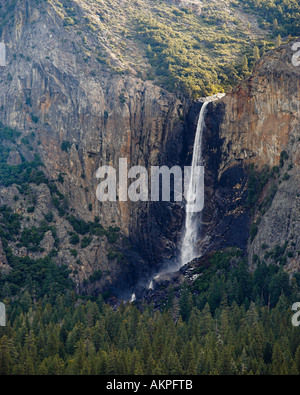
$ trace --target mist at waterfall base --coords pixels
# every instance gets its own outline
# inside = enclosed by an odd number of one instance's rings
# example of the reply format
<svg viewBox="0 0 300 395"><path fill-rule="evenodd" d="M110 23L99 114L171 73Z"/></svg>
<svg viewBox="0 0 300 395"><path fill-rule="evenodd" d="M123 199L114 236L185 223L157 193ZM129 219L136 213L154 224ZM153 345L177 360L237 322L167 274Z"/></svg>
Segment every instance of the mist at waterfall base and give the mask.
<svg viewBox="0 0 300 395"><path fill-rule="evenodd" d="M200 188L201 197L195 195L199 190L198 186L200 177L204 177L202 153L202 145L203 131L205 127L205 117L207 106L210 101L204 101L199 114L193 149L193 153L190 176L188 180L184 180L187 182L187 192L185 208L186 214L180 249L180 254L164 264L163 269L152 278L149 282L149 284L143 284L142 287L152 291L154 290L154 284L157 280L165 275L171 274L178 271L182 267L193 260L198 256L196 244L201 232L202 216L203 204L200 209L196 207L199 202L204 202L204 192L203 188ZM130 302L136 301L136 293L134 292L131 296Z"/></svg>

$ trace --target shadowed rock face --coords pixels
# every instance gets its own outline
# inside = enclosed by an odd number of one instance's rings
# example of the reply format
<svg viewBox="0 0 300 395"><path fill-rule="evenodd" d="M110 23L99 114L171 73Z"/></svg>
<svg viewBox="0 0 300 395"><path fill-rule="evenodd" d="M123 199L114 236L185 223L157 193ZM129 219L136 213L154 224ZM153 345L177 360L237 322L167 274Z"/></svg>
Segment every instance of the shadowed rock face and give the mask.
<svg viewBox="0 0 300 395"><path fill-rule="evenodd" d="M224 147L224 139L221 135L220 129L224 121L226 111L226 107L224 102L226 98L208 104L208 110L206 116L206 127L203 138L203 155L205 159L205 202L202 217L202 235L199 240L198 245L199 255L202 255L209 251L227 247L235 246L245 251L249 235L250 219L250 211L245 207L247 202L247 189L248 177L246 169L242 162L236 161L232 167L228 167L222 174L221 171L223 164L222 158ZM191 130L195 130L193 125L197 120L197 114L201 104L196 104L191 110L187 118ZM188 143L188 151L192 154L192 145ZM194 141L192 134L187 141Z"/></svg>

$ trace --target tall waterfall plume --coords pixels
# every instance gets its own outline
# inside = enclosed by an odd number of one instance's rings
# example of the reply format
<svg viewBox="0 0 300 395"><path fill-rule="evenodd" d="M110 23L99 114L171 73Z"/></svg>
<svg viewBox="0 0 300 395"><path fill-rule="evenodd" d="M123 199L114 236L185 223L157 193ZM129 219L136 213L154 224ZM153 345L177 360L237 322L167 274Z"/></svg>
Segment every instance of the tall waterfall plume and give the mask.
<svg viewBox="0 0 300 395"><path fill-rule="evenodd" d="M192 207L195 203L196 189L198 178L201 174L199 172L200 166L203 166L202 153L202 143L203 131L205 127L205 115L207 106L210 101L205 101L202 106L200 111L195 138L193 152L192 162L190 176L188 183L186 201L186 211L185 226L183 234L181 249L180 266L183 266L192 260L197 257L196 244L198 238L199 230L201 227L202 217L201 212L194 212ZM204 194L204 190L200 192Z"/></svg>

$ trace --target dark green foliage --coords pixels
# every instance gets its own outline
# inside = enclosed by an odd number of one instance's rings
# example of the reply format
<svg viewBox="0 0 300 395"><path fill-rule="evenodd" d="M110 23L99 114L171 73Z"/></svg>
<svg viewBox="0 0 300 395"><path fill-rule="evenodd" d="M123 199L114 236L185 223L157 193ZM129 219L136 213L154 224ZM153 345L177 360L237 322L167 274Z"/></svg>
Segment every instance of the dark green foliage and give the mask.
<svg viewBox="0 0 300 395"><path fill-rule="evenodd" d="M264 250L268 248L268 245L265 243L264 242L261 246L262 249Z"/></svg>
<svg viewBox="0 0 300 395"><path fill-rule="evenodd" d="M180 301L180 313L183 320L184 321L188 321L190 317L193 306L193 300L192 295L188 290L186 287L183 291Z"/></svg>
<svg viewBox="0 0 300 395"><path fill-rule="evenodd" d="M80 219L76 218L72 215L73 216L69 216L68 219L74 230L76 232L82 235L84 235L88 233L89 231L89 225L84 221Z"/></svg>
<svg viewBox="0 0 300 395"><path fill-rule="evenodd" d="M19 165L9 165L5 163L0 163L0 184L7 187L13 184L18 184L20 185L28 183L34 183L38 185L42 183L47 183L47 180L43 172L37 169L43 164L37 157L35 161L29 162L24 162Z"/></svg>
<svg viewBox="0 0 300 395"><path fill-rule="evenodd" d="M272 250L268 251L267 250L263 258L267 259L271 258L274 263L278 263L282 264L286 263L286 258L284 255L285 252L288 244L288 242L285 242L282 246L278 245L275 246Z"/></svg>
<svg viewBox="0 0 300 395"><path fill-rule="evenodd" d="M276 183L272 184L270 188L267 196L264 200L259 208L262 212L263 215L267 210L268 210L271 205L276 193L278 189L277 185L275 184Z"/></svg>
<svg viewBox="0 0 300 395"><path fill-rule="evenodd" d="M24 138L21 139L22 144L29 145L30 143L29 139L24 137Z"/></svg>
<svg viewBox="0 0 300 395"><path fill-rule="evenodd" d="M258 231L258 227L254 222L251 226L250 231L250 238L251 242L253 241Z"/></svg>
<svg viewBox="0 0 300 395"><path fill-rule="evenodd" d="M4 126L0 122L0 185L9 186L15 183L20 185L30 183L34 183L38 185L42 183L47 183L46 177L43 172L39 168L43 165L38 156L35 156L35 160L30 162L24 162L18 165L11 165L7 164L7 159L10 151L12 150L11 145L16 143L16 139L22 134L20 132ZM23 139L23 143L29 144L29 139Z"/></svg>
<svg viewBox="0 0 300 395"><path fill-rule="evenodd" d="M0 140L2 143L5 139L7 142L16 143L16 139L21 135L21 133L15 130L8 127L5 127L0 121Z"/></svg>
<svg viewBox="0 0 300 395"><path fill-rule="evenodd" d="M22 217L18 214L12 212L14 211L9 207L5 206L1 206L3 207L0 207L0 221L1 225L0 232L0 237L9 240L13 239L14 236L19 234L19 233L21 226L21 221Z"/></svg>
<svg viewBox="0 0 300 395"><path fill-rule="evenodd" d="M35 260L30 259L28 256L23 258L12 256L9 252L8 255L9 263L12 268L9 274L0 278L0 294L4 296L5 289L9 289L10 295L17 295L26 290L32 295L39 298L46 295L50 297L51 295L56 297L59 294L64 293L66 289L71 289L71 282L69 278L69 271L65 265L60 267L53 263L49 257L41 259Z"/></svg>
<svg viewBox="0 0 300 395"><path fill-rule="evenodd" d="M53 237L56 238L56 230L54 226L49 226L47 222L43 221L42 221L38 229L34 226L30 228L25 228L22 232L20 236L19 243L20 246L25 246L28 250L33 252L40 251L39 245L42 240L43 240L44 236L47 231L51 230Z"/></svg>
<svg viewBox="0 0 300 395"><path fill-rule="evenodd" d="M49 223L53 222L54 218L54 216L52 212L50 212L44 215L46 221Z"/></svg>
<svg viewBox="0 0 300 395"><path fill-rule="evenodd" d="M24 246L31 250L37 251L37 247L40 243L44 235L35 227L31 227L33 228L27 228L22 231L20 239L20 243Z"/></svg>
<svg viewBox="0 0 300 395"><path fill-rule="evenodd" d="M293 290L289 284L289 278L288 274L284 272L283 268L275 264L282 258L282 256L287 246L286 242L282 247L278 246L267 255L273 258L273 264L259 263L258 261L257 267L252 274L249 270L247 262L239 250L230 250L222 252L216 252L210 260L208 266L202 266L196 269L195 273L201 273L200 277L195 281L193 290L200 294L194 297L194 301L201 310L208 301L213 313L225 298L231 306L232 303L245 304L250 301L256 302L258 300L266 306L269 302L273 308L278 303L280 295L283 294L290 299Z"/></svg>
<svg viewBox="0 0 300 395"><path fill-rule="evenodd" d="M61 183L65 182L64 181L63 175L60 173L58 177L58 180L57 181Z"/></svg>
<svg viewBox="0 0 300 395"><path fill-rule="evenodd" d="M289 35L295 36L299 35L300 29L300 6L299 1L295 0L279 0L275 1L271 0L246 0L242 3L244 7L248 5L251 9L257 11L261 17L265 19L268 23L267 27L273 30L275 37L280 33L283 37ZM263 27L266 27L264 24Z"/></svg>
<svg viewBox="0 0 300 395"><path fill-rule="evenodd" d="M101 280L102 276L102 271L100 270L95 271L89 278L88 281L92 283L93 282L95 282Z"/></svg>
<svg viewBox="0 0 300 395"><path fill-rule="evenodd" d="M54 206L58 211L60 216L63 217L67 212L69 208L68 201L66 197L61 193L60 192L54 184L50 184L48 185L51 193L52 198L52 202Z"/></svg>
<svg viewBox="0 0 300 395"><path fill-rule="evenodd" d="M39 117L33 114L31 114L32 121L35 123L38 123L39 119Z"/></svg>
<svg viewBox="0 0 300 395"><path fill-rule="evenodd" d="M277 305L271 308L254 303L239 306L234 303L230 307L224 300L213 315L208 304L200 309L190 304L188 309L184 308L185 320L172 318L172 308L168 311L155 311L152 307L144 305L140 312L133 304L123 304L115 309L104 303L102 297L92 300L77 300L76 295L68 290L53 299L45 296L38 300L26 290L15 300L10 299L7 310L8 319L7 326L0 333L0 373L4 374L100 375L117 374L121 375L152 374L164 375L177 374L211 374L258 375L285 374L299 374L300 370L299 331L290 324L291 312L288 301L284 296L280 296ZM96 272L88 279L93 282L101 277L101 272ZM192 300L188 292L182 297ZM35 280L26 282L32 284Z"/></svg>
<svg viewBox="0 0 300 395"><path fill-rule="evenodd" d="M107 238L110 243L115 243L117 240L119 236L119 231L121 230L117 227L109 227L108 230L105 231L105 234Z"/></svg>
<svg viewBox="0 0 300 395"><path fill-rule="evenodd" d="M112 250L109 250L108 255L107 253L107 257L110 261L111 260L117 259L118 263L122 262L124 260L124 256L121 252Z"/></svg>
<svg viewBox="0 0 300 395"><path fill-rule="evenodd" d="M64 141L61 143L61 147L62 151L68 152L71 147L71 143L68 141Z"/></svg>
<svg viewBox="0 0 300 395"><path fill-rule="evenodd" d="M72 233L70 237L70 240L69 240L72 245L77 245L79 243L80 239L78 235L79 234L73 233Z"/></svg>
<svg viewBox="0 0 300 395"><path fill-rule="evenodd" d="M72 256L76 258L78 254L78 251L75 249L70 249L70 252Z"/></svg>
<svg viewBox="0 0 300 395"><path fill-rule="evenodd" d="M286 151L284 150L283 150L280 155L280 167L283 167L284 163L289 157Z"/></svg>
<svg viewBox="0 0 300 395"><path fill-rule="evenodd" d="M81 242L81 248L86 248L92 241L92 237L84 236Z"/></svg>
<svg viewBox="0 0 300 395"><path fill-rule="evenodd" d="M119 95L119 99L121 103L125 103L126 101L126 97L125 99L124 93L122 93Z"/></svg>
<svg viewBox="0 0 300 395"><path fill-rule="evenodd" d="M248 194L248 206L253 207L257 202L257 200L261 193L264 187L270 179L274 178L277 173L276 166L270 171L268 166L265 166L263 170L260 173L255 170L254 164L251 164L249 168ZM274 185L273 188L272 200L275 195L277 188L275 191L276 185Z"/></svg>
<svg viewBox="0 0 300 395"><path fill-rule="evenodd" d="M29 258L15 258L6 250L12 272L0 279L0 299L6 301L8 318L7 327L0 330L0 374L72 374L129 374L233 374L237 375L254 374L300 374L299 330L290 324L292 313L289 308L292 302L300 298L299 288L279 266L259 264L254 272L249 271L241 251L234 249L216 252L196 270L200 276L192 287L183 284L179 306L180 310L178 315L178 304L174 303L175 289L170 289L170 298L162 310L154 310L151 305L140 305L140 310L133 304L121 304L117 309L105 304L102 297L96 299L79 297L72 291L66 267L59 267L53 264L49 258L34 261ZM88 282L93 283L100 280L104 274L99 269L89 277Z"/></svg>
<svg viewBox="0 0 300 395"><path fill-rule="evenodd" d="M98 236L106 236L109 242L114 243L116 242L119 237L120 228L116 227L109 227L108 229L104 229L102 225L99 223L99 219L95 218L94 224L93 222L86 222L82 219L76 218L72 215L67 218L72 226L75 232L82 235L86 235L88 234Z"/></svg>

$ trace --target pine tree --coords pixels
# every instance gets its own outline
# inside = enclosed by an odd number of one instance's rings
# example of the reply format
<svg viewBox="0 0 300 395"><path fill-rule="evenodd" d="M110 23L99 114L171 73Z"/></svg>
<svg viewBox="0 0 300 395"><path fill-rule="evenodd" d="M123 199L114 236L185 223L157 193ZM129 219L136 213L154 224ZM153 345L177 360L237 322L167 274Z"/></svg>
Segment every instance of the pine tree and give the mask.
<svg viewBox="0 0 300 395"><path fill-rule="evenodd" d="M102 375L107 374L108 355L106 351L100 351L97 356L98 364L97 362L97 367L96 371L98 375Z"/></svg>
<svg viewBox="0 0 300 395"><path fill-rule="evenodd" d="M180 299L180 313L183 320L184 321L188 321L193 307L193 302L191 293L189 292L187 288L185 288Z"/></svg>
<svg viewBox="0 0 300 395"><path fill-rule="evenodd" d="M168 363L167 361L168 367L168 374L173 375L181 375L183 372L181 364L177 354L172 352L171 352L168 357Z"/></svg>
<svg viewBox="0 0 300 395"><path fill-rule="evenodd" d="M37 371L37 375L47 375L48 373L48 372L45 360L38 366Z"/></svg>
<svg viewBox="0 0 300 395"><path fill-rule="evenodd" d="M119 331L118 348L122 350L126 350L129 346L129 344L127 332L124 324L121 324L121 327Z"/></svg>
<svg viewBox="0 0 300 395"><path fill-rule="evenodd" d="M118 363L118 356L116 351L114 347L108 354L107 361L107 366L106 373L109 375L118 374L118 367L117 369Z"/></svg>
<svg viewBox="0 0 300 395"><path fill-rule="evenodd" d="M231 360L231 356L229 350L226 348L224 348L221 352L219 359L218 366L218 370L220 374L225 375L229 375L232 373Z"/></svg>
<svg viewBox="0 0 300 395"><path fill-rule="evenodd" d="M272 374L275 375L280 375L282 370L282 368L284 361L284 357L280 347L278 343L276 343L273 350L272 361Z"/></svg>
<svg viewBox="0 0 300 395"><path fill-rule="evenodd" d="M199 324L200 318L200 311L196 308L194 307L192 310L188 324L189 336L190 339L194 337L197 339L200 339L200 328Z"/></svg>
<svg viewBox="0 0 300 395"><path fill-rule="evenodd" d="M55 330L52 330L48 338L46 349L47 353L47 356L53 356L57 354L59 350L59 341L58 334L53 331Z"/></svg>
<svg viewBox="0 0 300 395"><path fill-rule="evenodd" d="M186 374L197 374L195 373L187 373L192 371L196 372L196 363L194 351L191 341L190 343L189 341L184 349L183 354L181 358L181 361L183 369Z"/></svg>
<svg viewBox="0 0 300 395"><path fill-rule="evenodd" d="M6 375L10 374L12 365L12 360L10 352L10 349L11 343L8 339L6 335L4 335L1 340L0 343L0 374L5 375Z"/></svg>
<svg viewBox="0 0 300 395"><path fill-rule="evenodd" d="M76 351L74 355L74 374L78 375L82 373L86 357L85 345L83 339L80 339L76 346Z"/></svg>
<svg viewBox="0 0 300 395"><path fill-rule="evenodd" d="M150 336L146 333L145 332L141 350L141 359L144 365L146 366L146 365L151 353L151 345L149 337Z"/></svg>
<svg viewBox="0 0 300 395"><path fill-rule="evenodd" d="M145 371L143 363L140 357L139 353L136 352L135 354L134 367L134 375L144 375L145 373Z"/></svg>
<svg viewBox="0 0 300 395"><path fill-rule="evenodd" d="M210 307L208 303L206 303L204 308L201 312L200 321L200 332L201 336L204 336L208 334L212 329L214 324L213 323L213 319L211 314Z"/></svg>
<svg viewBox="0 0 300 395"><path fill-rule="evenodd" d="M156 363L154 359L153 358L152 354L150 354L150 355L145 366L145 374L148 375L153 375L155 371L156 365Z"/></svg>
<svg viewBox="0 0 300 395"><path fill-rule="evenodd" d="M268 340L265 344L263 352L263 359L265 364L270 364L272 361L273 348L271 343Z"/></svg>
<svg viewBox="0 0 300 395"><path fill-rule="evenodd" d="M25 375L33 375L35 374L35 370L34 363L31 357L31 356L28 355L24 362L24 366L23 373Z"/></svg>
<svg viewBox="0 0 300 395"><path fill-rule="evenodd" d="M299 345L296 351L295 356L295 361L296 367L298 371L298 374L300 374L300 345Z"/></svg>
<svg viewBox="0 0 300 395"><path fill-rule="evenodd" d="M48 358L47 363L48 367L48 371L47 374L50 375L62 375L64 374L65 366L64 362L58 355L54 355L53 357Z"/></svg>

